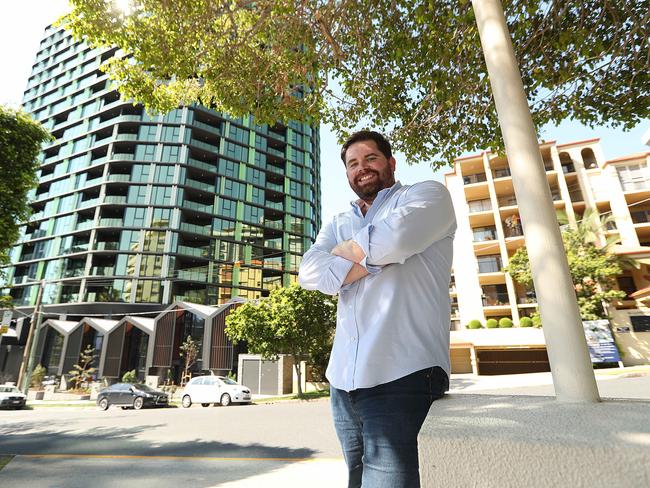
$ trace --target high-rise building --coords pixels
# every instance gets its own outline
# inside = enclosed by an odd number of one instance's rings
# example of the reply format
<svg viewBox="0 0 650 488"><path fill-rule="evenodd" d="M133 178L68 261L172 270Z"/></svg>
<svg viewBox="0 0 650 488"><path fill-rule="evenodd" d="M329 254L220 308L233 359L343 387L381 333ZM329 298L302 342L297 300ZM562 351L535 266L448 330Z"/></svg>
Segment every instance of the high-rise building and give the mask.
<svg viewBox="0 0 650 488"><path fill-rule="evenodd" d="M256 298L267 295L271 289L295 282L302 253L311 245L320 226L320 165L318 127L296 121L272 126L257 124L252 117L234 118L199 105L182 107L163 115L149 115L142 107L121 99L99 66L116 53L116 49L94 49L74 40L66 30L51 26L46 29L23 100L23 108L52 132L56 140L43 149L37 189L30 196L33 214L22 230L20 240L11 252L11 266L7 271L6 284L17 308L33 308L40 283L44 279L43 301L49 312L69 315L130 313L140 310L157 309L176 300L207 304L223 303L232 297Z"/></svg>
<svg viewBox="0 0 650 488"><path fill-rule="evenodd" d="M624 360L627 364L640 364L650 359L647 342L650 338L650 310L647 303L650 287L650 152L609 160L605 159L598 138L562 144L553 141L539 145L555 209L563 212L570 226L575 226L589 208L601 216L609 216L607 227L600 232L598 245L603 245L609 237L618 236L620 243L615 249L616 253L637 259L639 267L625 270L617 279L618 288L626 292L626 298L612 303L609 310L617 343L625 351ZM487 319L510 318L517 326L522 317L529 316L538 309L535 291L518 284L503 269L517 250L525 244L508 159L487 149L478 154L456 159L453 171L445 175L446 184L452 196L458 224L454 245L453 275L450 290L452 301L452 330L458 331L458 341L473 343L472 331L465 331L467 324L474 319L485 325ZM518 334L533 342L536 347L543 346L543 336L534 337L528 332L514 330L510 333L491 334L486 331L477 331L476 337L487 344L485 349L527 347L517 341Z"/></svg>

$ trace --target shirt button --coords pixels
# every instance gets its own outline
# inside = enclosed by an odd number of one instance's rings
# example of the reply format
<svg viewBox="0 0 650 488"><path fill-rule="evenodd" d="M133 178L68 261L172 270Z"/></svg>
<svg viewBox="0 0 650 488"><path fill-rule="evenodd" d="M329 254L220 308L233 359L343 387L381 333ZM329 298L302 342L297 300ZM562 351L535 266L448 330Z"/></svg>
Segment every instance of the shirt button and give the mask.
<svg viewBox="0 0 650 488"><path fill-rule="evenodd" d="M352 337L350 338L351 342L352 342L356 341L356 337Z"/></svg>

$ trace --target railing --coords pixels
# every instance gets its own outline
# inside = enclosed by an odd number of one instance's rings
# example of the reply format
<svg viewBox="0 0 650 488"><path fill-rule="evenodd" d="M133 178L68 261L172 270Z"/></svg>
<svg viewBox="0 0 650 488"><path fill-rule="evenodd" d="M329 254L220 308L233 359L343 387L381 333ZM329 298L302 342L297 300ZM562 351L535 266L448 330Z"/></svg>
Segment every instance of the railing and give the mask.
<svg viewBox="0 0 650 488"><path fill-rule="evenodd" d="M268 208L282 211L284 209L284 205L283 202L274 202L266 200L265 207Z"/></svg>
<svg viewBox="0 0 650 488"><path fill-rule="evenodd" d="M100 250L98 251L107 250L118 250L119 246L119 242L115 241L103 241L99 242L96 242L95 247L94 245L95 250Z"/></svg>
<svg viewBox="0 0 650 488"><path fill-rule="evenodd" d="M622 185L623 191L628 191L645 190L650 189L650 181L643 178L641 179L636 179L624 181L623 180Z"/></svg>
<svg viewBox="0 0 650 488"><path fill-rule="evenodd" d="M279 230L283 230L284 229L284 225L283 221L277 221L265 220L262 224L266 227L271 228Z"/></svg>
<svg viewBox="0 0 650 488"><path fill-rule="evenodd" d="M633 223L637 224L642 223L646 223L650 222L650 210L640 210L636 211L630 212Z"/></svg>
<svg viewBox="0 0 650 488"><path fill-rule="evenodd" d="M115 136L114 141L136 141L138 138L137 134L124 133L120 134L119 133Z"/></svg>
<svg viewBox="0 0 650 488"><path fill-rule="evenodd" d="M114 218L116 219L100 219L99 222L98 227L123 227L123 221L122 219L118 219Z"/></svg>
<svg viewBox="0 0 650 488"><path fill-rule="evenodd" d="M498 199L498 203L500 207L512 206L516 206L517 205L517 201L515 196L513 194L512 196L508 196L504 197Z"/></svg>
<svg viewBox="0 0 650 488"><path fill-rule="evenodd" d="M268 248L278 249L282 249L282 241L280 240L265 240L264 242L264 246Z"/></svg>
<svg viewBox="0 0 650 488"><path fill-rule="evenodd" d="M187 186L208 192L213 193L215 192L215 186L214 184L210 184L198 181L188 178L186 178L185 183Z"/></svg>
<svg viewBox="0 0 650 488"><path fill-rule="evenodd" d="M190 123L197 128L201 128L208 131L212 133L217 133L215 134L221 135L221 131L220 127L216 127L209 124L194 120L194 121Z"/></svg>
<svg viewBox="0 0 650 488"><path fill-rule="evenodd" d="M209 235L211 231L211 225L206 225L202 226L185 222L182 222L179 228L180 230L194 233L204 235Z"/></svg>
<svg viewBox="0 0 650 488"><path fill-rule="evenodd" d="M479 269L479 273L491 273L500 272L502 268L502 264L501 259L495 259L489 260L479 261L478 263Z"/></svg>
<svg viewBox="0 0 650 488"><path fill-rule="evenodd" d="M286 136L277 133L270 130L267 133L268 136L274 139L284 142L286 142Z"/></svg>
<svg viewBox="0 0 650 488"><path fill-rule="evenodd" d="M569 192L569 194L571 202L580 202L584 201L584 198L580 190L577 191Z"/></svg>
<svg viewBox="0 0 650 488"><path fill-rule="evenodd" d="M219 146L200 141L193 138L190 140L190 144L196 147L212 152L218 153L219 151Z"/></svg>
<svg viewBox="0 0 650 488"><path fill-rule="evenodd" d="M111 160L134 160L134 154L130 153L113 153L111 156Z"/></svg>
<svg viewBox="0 0 650 488"><path fill-rule="evenodd" d="M100 275L101 276L113 276L114 271L114 267L112 266L97 266L91 268L91 275L96 276Z"/></svg>
<svg viewBox="0 0 650 488"><path fill-rule="evenodd" d="M266 169L272 172L278 174L283 175L285 174L285 170L284 168L280 168L271 164L267 164Z"/></svg>
<svg viewBox="0 0 650 488"><path fill-rule="evenodd" d="M94 185L101 184L103 181L103 176L100 176L86 181L84 184L85 187L93 186Z"/></svg>
<svg viewBox="0 0 650 488"><path fill-rule="evenodd" d="M96 199L92 199L79 202L78 207L78 208L82 208L89 207L94 205L98 205L101 201L101 199L99 198L94 198Z"/></svg>
<svg viewBox="0 0 650 488"><path fill-rule="evenodd" d="M496 230L484 230L482 231L474 231L473 234L473 242L480 242L492 240L496 240L497 239Z"/></svg>
<svg viewBox="0 0 650 488"><path fill-rule="evenodd" d="M478 174L463 176L463 181L464 185L479 183L487 181L486 175L484 173L480 173Z"/></svg>
<svg viewBox="0 0 650 488"><path fill-rule="evenodd" d="M279 192L284 192L284 188L283 185L279 184L276 184L271 182L267 182L266 184L266 188L272 190Z"/></svg>
<svg viewBox="0 0 650 488"><path fill-rule="evenodd" d="M480 200L472 201L468 202L469 209L469 213L474 213L492 210L491 200L487 199L485 200Z"/></svg>
<svg viewBox="0 0 650 488"><path fill-rule="evenodd" d="M212 172L216 172L217 170L216 166L212 164L210 164L197 160L193 158L188 158L187 164L193 167L207 171Z"/></svg>
<svg viewBox="0 0 650 488"><path fill-rule="evenodd" d="M77 222L76 229L77 231L90 229L90 228L94 227L96 221L92 220L87 220L89 221L85 221L78 223Z"/></svg>
<svg viewBox="0 0 650 488"><path fill-rule="evenodd" d="M206 302L207 295L205 291L189 291L182 295L174 295L174 301L181 301L202 304Z"/></svg>
<svg viewBox="0 0 650 488"><path fill-rule="evenodd" d="M282 151L269 147L267 149L267 153L274 156L285 159L285 153Z"/></svg>
<svg viewBox="0 0 650 488"><path fill-rule="evenodd" d="M109 174L107 178L107 181L114 182L131 182L131 175L125 174Z"/></svg>
<svg viewBox="0 0 650 488"><path fill-rule="evenodd" d="M494 306L509 305L509 299L507 293L495 293L483 297L482 300L483 306Z"/></svg>
<svg viewBox="0 0 650 488"><path fill-rule="evenodd" d="M208 277L206 271L188 270L176 270L175 274L177 279L191 281L207 282Z"/></svg>
<svg viewBox="0 0 650 488"><path fill-rule="evenodd" d="M198 257L209 258L209 248L197 248L181 245L177 245L177 253L191 256Z"/></svg>
<svg viewBox="0 0 650 488"><path fill-rule="evenodd" d="M493 172L494 178L498 178L507 177L511 176L511 172L509 168L498 168L500 169L495 169Z"/></svg>
<svg viewBox="0 0 650 488"><path fill-rule="evenodd" d="M104 197L104 203L111 204L126 204L127 202L127 197L122 195L108 195Z"/></svg>
<svg viewBox="0 0 650 488"><path fill-rule="evenodd" d="M202 212L212 214L214 208L212 204L205 204L188 200L184 200L183 207L186 208L191 209Z"/></svg>

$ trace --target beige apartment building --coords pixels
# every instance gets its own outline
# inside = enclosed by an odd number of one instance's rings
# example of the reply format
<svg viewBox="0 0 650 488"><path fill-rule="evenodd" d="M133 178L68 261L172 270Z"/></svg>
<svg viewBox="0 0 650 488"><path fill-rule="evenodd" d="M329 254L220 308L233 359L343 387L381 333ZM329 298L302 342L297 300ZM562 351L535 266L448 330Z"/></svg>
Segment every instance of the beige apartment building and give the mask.
<svg viewBox="0 0 650 488"><path fill-rule="evenodd" d="M456 159L453 171L445 175L445 182L452 196L458 224L454 246L453 276L450 291L452 298L452 359L458 372L466 370L489 372L495 366L499 372L509 363L516 370L518 365L529 363L526 370L543 370L548 367L542 330L517 328L521 318L532 314L537 308L535 292L524 288L502 271L518 248L525 244L507 158L485 149L482 153ZM613 234L621 237L615 252L636 258L641 264L640 268L627 271L617 279L619 288L627 293L626 298L609 308L617 343L622 347L624 364L644 364L650 362L650 167L650 151L606 161L598 138L562 144L551 141L540 145L549 186L556 210L565 212L570 225L576 225L587 209L596 209L601 216L612 214L613 220L600 236L602 242ZM512 329L470 330L465 327L470 320L476 319L485 325L486 319L510 317L516 326Z"/></svg>

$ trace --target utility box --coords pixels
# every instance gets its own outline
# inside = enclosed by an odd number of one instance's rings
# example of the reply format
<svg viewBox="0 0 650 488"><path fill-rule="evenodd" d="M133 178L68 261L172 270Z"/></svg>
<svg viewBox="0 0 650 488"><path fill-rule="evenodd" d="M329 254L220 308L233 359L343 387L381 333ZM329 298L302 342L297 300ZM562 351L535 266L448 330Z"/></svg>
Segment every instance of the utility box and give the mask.
<svg viewBox="0 0 650 488"><path fill-rule="evenodd" d="M245 354L238 355L238 377L239 383L250 388L252 394L263 395L278 395L291 394L293 389L293 362L291 357L282 355L275 361L262 360L261 355Z"/></svg>

